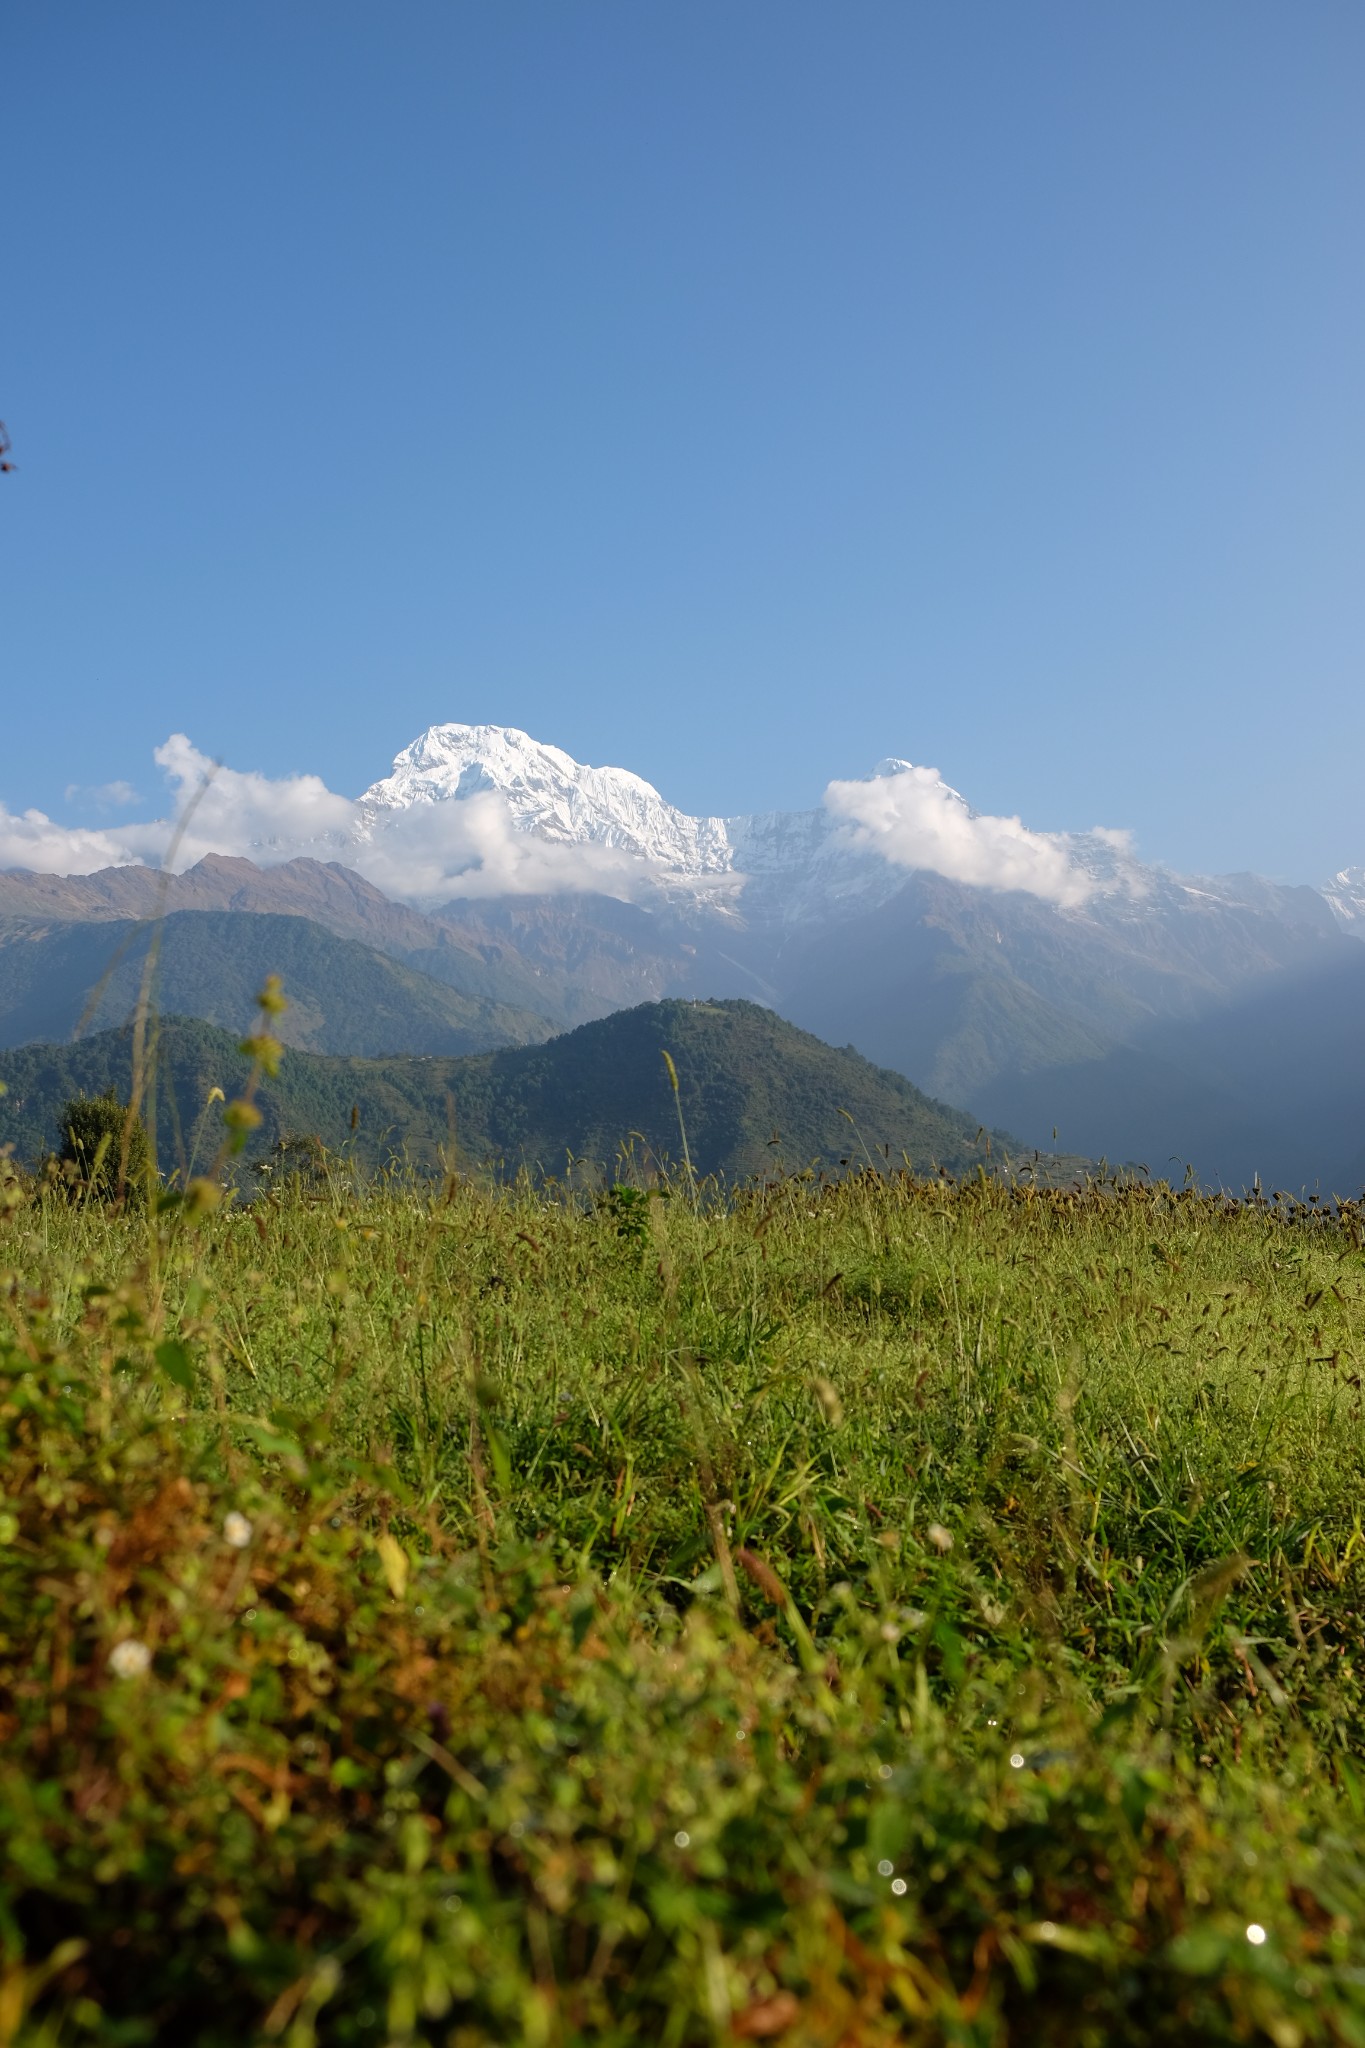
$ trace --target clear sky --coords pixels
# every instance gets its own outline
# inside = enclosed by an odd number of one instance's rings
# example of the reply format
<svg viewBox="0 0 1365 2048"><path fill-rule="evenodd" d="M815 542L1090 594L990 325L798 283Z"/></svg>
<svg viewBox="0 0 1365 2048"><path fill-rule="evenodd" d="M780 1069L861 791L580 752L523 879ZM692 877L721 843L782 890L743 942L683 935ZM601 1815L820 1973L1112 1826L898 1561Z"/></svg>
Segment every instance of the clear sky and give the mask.
<svg viewBox="0 0 1365 2048"><path fill-rule="evenodd" d="M1147 857L1312 881L1365 856L1365 11L1356 0L1146 0L1141 4L781 0L235 0L230 4L8 0L0 31L0 403L19 470L0 479L0 801L91 825L110 815L87 790L122 780L158 798L151 749L175 729L240 769L311 770L353 795L430 722L514 723L588 761L631 766L694 812L801 806L890 753L937 767L978 806L1047 829L1130 825Z"/></svg>

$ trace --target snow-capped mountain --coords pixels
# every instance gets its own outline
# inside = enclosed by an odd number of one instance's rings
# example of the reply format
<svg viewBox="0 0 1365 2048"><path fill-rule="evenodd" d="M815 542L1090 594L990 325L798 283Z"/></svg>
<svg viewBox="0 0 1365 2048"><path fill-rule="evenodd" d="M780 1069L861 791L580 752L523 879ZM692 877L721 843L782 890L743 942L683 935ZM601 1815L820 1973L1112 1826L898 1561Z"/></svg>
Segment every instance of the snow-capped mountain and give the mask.
<svg viewBox="0 0 1365 2048"><path fill-rule="evenodd" d="M724 818L692 816L668 802L650 783L624 768L588 766L514 728L449 723L431 727L396 757L391 774L373 785L359 801L367 833L381 834L396 814L496 794L518 830L556 846L599 848L631 856L639 869L622 868L604 885L647 901L656 894L704 902L722 917L773 918L782 923L798 922L852 899L869 904L900 887L905 875L874 852L856 847L847 829L825 809ZM875 772L888 775L909 764L885 761Z"/></svg>
<svg viewBox="0 0 1365 2048"><path fill-rule="evenodd" d="M646 780L622 768L588 766L514 728L450 723L431 727L396 757L391 773L368 789L358 803L364 837L382 836L396 818L493 794L501 801L515 829L551 846L604 849L640 864L616 869L617 892L647 899L654 890L699 896L721 913L791 925L874 905L903 888L908 869L924 866L990 886L1033 888L1055 901L1078 903L1104 891L1130 898L1149 893L1152 885L1116 835L1031 834L1016 820L985 820L937 775L900 758L887 758L861 782L830 785L840 800L808 811L695 818L671 804Z"/></svg>
<svg viewBox="0 0 1365 2048"><path fill-rule="evenodd" d="M450 723L432 726L396 756L391 773L365 792L360 805L368 821L377 822L387 812L466 799L490 791L503 798L517 827L554 843L598 846L634 854L668 876L694 878L727 872L733 862L724 820L692 817L670 805L651 784L626 769L579 765L571 756L514 728Z"/></svg>
<svg viewBox="0 0 1365 2048"><path fill-rule="evenodd" d="M38 812L9 820L14 870L0 877L0 925L146 917L172 908L297 915L374 946L465 995L532 1012L559 1029L659 996L754 996L833 1043L845 1043L1031 1142L1116 1158L1190 1157L1214 1177L1358 1187L1365 1178L1365 1080L1357 1050L1365 992L1365 868L1344 868L1324 890L1280 886L1253 875L1185 876L1138 860L1123 832L1050 833L979 812L931 769L890 757L861 779L831 782L813 809L693 818L629 770L591 767L510 727L441 724L414 740L361 799L343 798L308 776L276 782L213 767L182 737L158 751L178 806L194 802L172 880L136 863L172 843L168 823L85 834L72 849ZM53 845L67 862L27 857Z"/></svg>
<svg viewBox="0 0 1365 2048"><path fill-rule="evenodd" d="M821 806L802 811L693 819L626 770L582 767L564 752L503 728L439 725L415 741L359 805L377 845L453 828L461 804L494 798L517 839L577 859L540 899L459 888L436 915L457 917L477 945L511 945L543 975L610 1005L656 994L754 994L833 1043L845 1042L1044 1147L1055 1125L1077 1151L1166 1162L1178 1150L1234 1185L1256 1171L1293 1182L1342 1170L1341 1115L1351 1096L1365 957L1345 934L1365 939L1365 870L1345 870L1327 891L1281 886L1254 875L1189 876L1140 862L1123 832L1048 833L979 813L933 771L890 757L862 779L829 784Z"/></svg>
<svg viewBox="0 0 1365 2048"><path fill-rule="evenodd" d="M500 800L515 830L552 847L601 849L626 858L595 884L606 892L649 902L657 893L702 901L722 917L792 929L875 908L901 892L912 872L934 873L971 886L1036 894L1072 915L1128 926L1178 915L1184 920L1297 896L1254 877L1182 877L1139 861L1121 832L1046 833L1029 831L1016 819L984 819L961 794L932 773L898 756L884 759L860 782L832 784L823 806L802 811L694 817L671 804L647 781L624 768L588 766L514 728L448 723L431 726L396 757L391 773L367 790L358 805L363 839L380 837L399 818L490 795ZM1347 870L1327 899L1339 921L1365 933L1365 870Z"/></svg>

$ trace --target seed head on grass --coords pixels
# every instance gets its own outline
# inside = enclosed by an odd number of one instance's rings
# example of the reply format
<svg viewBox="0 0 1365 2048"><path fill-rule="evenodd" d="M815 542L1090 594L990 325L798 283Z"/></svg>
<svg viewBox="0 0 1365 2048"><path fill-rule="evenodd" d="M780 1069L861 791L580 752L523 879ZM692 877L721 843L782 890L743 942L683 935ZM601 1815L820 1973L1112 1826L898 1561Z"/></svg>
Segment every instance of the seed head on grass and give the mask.
<svg viewBox="0 0 1365 2048"><path fill-rule="evenodd" d="M128 1638L119 1642L110 1653L108 1661L111 1670L119 1678L133 1678L145 1675L151 1665L151 1654L147 1645L138 1639Z"/></svg>

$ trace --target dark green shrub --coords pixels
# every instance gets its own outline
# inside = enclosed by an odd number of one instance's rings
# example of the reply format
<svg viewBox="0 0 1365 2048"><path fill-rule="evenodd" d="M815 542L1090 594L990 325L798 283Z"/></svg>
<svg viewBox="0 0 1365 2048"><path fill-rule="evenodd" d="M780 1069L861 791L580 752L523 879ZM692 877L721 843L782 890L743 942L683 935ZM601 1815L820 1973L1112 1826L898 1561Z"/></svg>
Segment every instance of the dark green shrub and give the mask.
<svg viewBox="0 0 1365 2048"><path fill-rule="evenodd" d="M296 1181L306 1187L315 1188L326 1185L333 1163L332 1154L316 1134L285 1130L265 1157L254 1162L250 1172L263 1187L275 1187Z"/></svg>
<svg viewBox="0 0 1365 2048"><path fill-rule="evenodd" d="M60 1159L74 1171L75 1182L100 1200L122 1199L136 1201L145 1197L150 1155L146 1130L140 1113L120 1101L113 1087L98 1097L73 1097L64 1107L61 1122L62 1138Z"/></svg>

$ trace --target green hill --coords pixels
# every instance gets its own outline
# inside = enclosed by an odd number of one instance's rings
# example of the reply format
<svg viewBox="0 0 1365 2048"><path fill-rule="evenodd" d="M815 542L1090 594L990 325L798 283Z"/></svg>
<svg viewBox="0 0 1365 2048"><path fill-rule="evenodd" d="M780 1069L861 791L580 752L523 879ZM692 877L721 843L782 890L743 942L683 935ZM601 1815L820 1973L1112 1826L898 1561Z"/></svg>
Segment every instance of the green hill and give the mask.
<svg viewBox="0 0 1365 2048"><path fill-rule="evenodd" d="M631 1147L640 1163L680 1158L679 1107L696 1171L733 1176L816 1163L832 1171L874 1157L883 1162L962 1170L988 1156L974 1118L927 1098L901 1076L875 1067L851 1050L835 1050L749 1001L687 1002L672 1000L617 1013L543 1044L458 1058L347 1059L287 1051L279 1075L258 1096L264 1119L253 1149L260 1155L286 1133L315 1135L333 1149L351 1143L367 1165L402 1155L424 1168L449 1155L466 1167L563 1169L569 1156L614 1174L621 1150ZM128 1089L131 1047L127 1032L106 1032L68 1046L28 1046L0 1054L0 1136L29 1158L56 1144L60 1107L73 1094ZM245 1066L231 1036L198 1021L168 1018L160 1026L156 1120L160 1160L167 1171L189 1156L197 1129L200 1165L216 1144L216 1112L206 1120L205 1103L214 1086L234 1093ZM680 1091L675 1103L663 1053L675 1061Z"/></svg>
<svg viewBox="0 0 1365 2048"><path fill-rule="evenodd" d="M157 920L92 920L60 923L31 918L0 919L0 1046L66 1038L124 1024L137 1003L150 946L160 936L153 993L161 1013L196 1017L230 1030L248 1027L256 993L269 973L283 977L291 1002L280 1023L280 1037L299 1050L368 1056L402 1053L455 1055L546 1038L551 1027L538 1015L445 985L355 940L345 939L304 916L188 909Z"/></svg>

